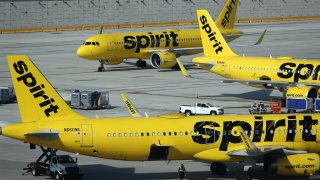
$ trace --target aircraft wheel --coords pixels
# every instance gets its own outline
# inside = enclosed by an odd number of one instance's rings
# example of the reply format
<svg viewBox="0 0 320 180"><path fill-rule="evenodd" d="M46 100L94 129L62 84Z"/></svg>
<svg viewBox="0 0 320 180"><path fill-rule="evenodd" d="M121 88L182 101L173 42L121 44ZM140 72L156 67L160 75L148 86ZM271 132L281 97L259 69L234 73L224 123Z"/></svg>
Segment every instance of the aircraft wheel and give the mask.
<svg viewBox="0 0 320 180"><path fill-rule="evenodd" d="M142 62L143 61L139 59L136 63L137 68L138 67L141 67Z"/></svg>
<svg viewBox="0 0 320 180"><path fill-rule="evenodd" d="M218 162L213 162L210 167L210 169L212 173L212 174L219 175L225 175L227 171L226 166L224 163Z"/></svg>
<svg viewBox="0 0 320 180"><path fill-rule="evenodd" d="M100 72L104 71L106 69L103 67L99 67L98 70Z"/></svg>
<svg viewBox="0 0 320 180"><path fill-rule="evenodd" d="M141 61L140 65L142 68L146 68L147 66L147 65L146 61Z"/></svg>

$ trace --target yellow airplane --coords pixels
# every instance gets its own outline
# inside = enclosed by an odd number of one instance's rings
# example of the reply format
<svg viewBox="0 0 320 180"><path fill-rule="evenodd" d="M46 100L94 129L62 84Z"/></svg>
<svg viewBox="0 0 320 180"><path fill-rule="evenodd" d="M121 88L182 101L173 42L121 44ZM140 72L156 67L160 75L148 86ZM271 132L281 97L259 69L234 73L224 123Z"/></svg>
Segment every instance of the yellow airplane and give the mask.
<svg viewBox="0 0 320 180"><path fill-rule="evenodd" d="M203 10L197 12L198 14L199 27L204 49L204 57L196 57L191 61L197 64L202 68L206 70L217 74L230 80L224 80L224 82L238 82L259 88L276 89L280 90L286 97L307 98L317 98L320 85L319 80L320 64L320 60L302 60L294 59L291 57L279 57L275 58L267 57L251 57L239 56L231 50L207 11ZM189 76L184 69L182 69L185 76Z"/></svg>
<svg viewBox="0 0 320 180"><path fill-rule="evenodd" d="M147 32L131 32L111 34L100 34L92 36L85 40L84 44L79 47L77 51L77 56L90 60L100 60L100 66L97 71L105 71L104 65L116 65L121 63L127 59L135 58L140 59L135 63L139 67L146 67L146 63L143 59L151 59L151 65L155 68L178 68L176 59L181 56L199 53L203 51L199 31L196 29L188 29L184 30L172 29L168 29L163 31ZM233 40L242 35L242 32L234 29L235 18L238 4L238 0L227 0L227 1L216 21L218 25L228 42Z"/></svg>
<svg viewBox="0 0 320 180"><path fill-rule="evenodd" d="M13 84L15 89L22 122L8 125L3 125L0 129L1 135L28 143L33 148L37 145L41 147L43 153L40 158L50 155L52 149L65 151L102 158L132 161L177 160L201 160L212 162L211 171L215 174L226 174L226 168L224 162L243 162L245 168L238 175L237 179L252 179L252 172L257 163L263 163L266 172L283 175L300 176L307 176L315 174L319 170L320 160L318 153L320 153L320 135L319 114L242 115L220 116L198 116L174 118L162 117L147 117L89 118L85 117L74 112L70 108L27 56L21 55L9 55L7 59Z"/></svg>

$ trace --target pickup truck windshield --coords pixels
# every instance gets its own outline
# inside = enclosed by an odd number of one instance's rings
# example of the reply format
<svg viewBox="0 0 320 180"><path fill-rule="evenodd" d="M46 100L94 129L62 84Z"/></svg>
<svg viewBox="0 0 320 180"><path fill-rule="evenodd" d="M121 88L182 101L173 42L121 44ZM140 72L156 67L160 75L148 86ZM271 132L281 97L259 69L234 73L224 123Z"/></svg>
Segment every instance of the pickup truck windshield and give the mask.
<svg viewBox="0 0 320 180"><path fill-rule="evenodd" d="M66 157L68 156L64 157L58 157L57 159L59 164L60 163L75 163L75 161L70 157Z"/></svg>
<svg viewBox="0 0 320 180"><path fill-rule="evenodd" d="M209 103L206 104L210 107L212 107L214 106Z"/></svg>

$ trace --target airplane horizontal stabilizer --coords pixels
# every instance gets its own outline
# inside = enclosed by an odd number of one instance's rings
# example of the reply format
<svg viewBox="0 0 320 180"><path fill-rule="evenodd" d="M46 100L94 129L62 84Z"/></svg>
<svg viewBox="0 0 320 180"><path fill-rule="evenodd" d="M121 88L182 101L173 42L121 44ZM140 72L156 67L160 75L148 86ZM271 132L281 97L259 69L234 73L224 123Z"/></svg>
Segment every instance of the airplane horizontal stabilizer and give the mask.
<svg viewBox="0 0 320 180"><path fill-rule="evenodd" d="M59 132L51 129L47 129L38 131L32 132L30 132L24 135L26 136L35 137L45 140L55 140L59 138Z"/></svg>

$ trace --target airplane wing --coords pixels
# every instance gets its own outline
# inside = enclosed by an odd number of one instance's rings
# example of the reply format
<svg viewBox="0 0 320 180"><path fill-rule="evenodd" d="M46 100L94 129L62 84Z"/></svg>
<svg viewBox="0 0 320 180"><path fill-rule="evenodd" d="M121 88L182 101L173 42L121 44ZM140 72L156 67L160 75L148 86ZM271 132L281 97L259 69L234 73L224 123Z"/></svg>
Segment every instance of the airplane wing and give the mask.
<svg viewBox="0 0 320 180"><path fill-rule="evenodd" d="M308 147L305 147L306 150L295 150L290 148L288 144L283 142L278 144L272 143L274 144L268 144L260 146L256 146L251 140L241 127L237 127L240 134L240 138L242 139L242 145L230 147L228 151L220 151L219 148L209 149L198 153L194 155L195 158L203 160L212 161L226 161L232 159L251 158L257 160L261 160L267 155L270 157L282 157L287 155L298 154L305 154ZM305 146L303 144L299 144L300 148ZM216 154L213 157L212 154Z"/></svg>
<svg viewBox="0 0 320 180"><path fill-rule="evenodd" d="M45 140L55 140L59 138L59 132L51 129L46 129L38 131L36 131L27 133L27 134L24 135L27 137L35 137Z"/></svg>

